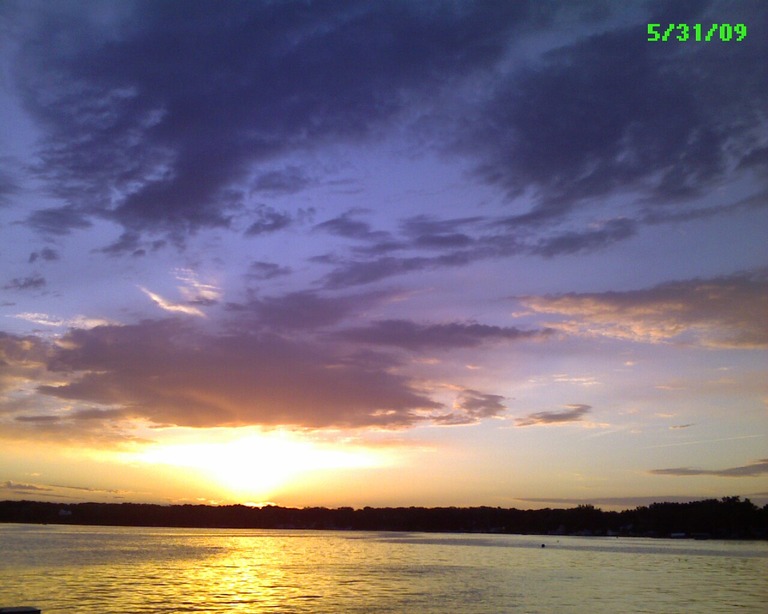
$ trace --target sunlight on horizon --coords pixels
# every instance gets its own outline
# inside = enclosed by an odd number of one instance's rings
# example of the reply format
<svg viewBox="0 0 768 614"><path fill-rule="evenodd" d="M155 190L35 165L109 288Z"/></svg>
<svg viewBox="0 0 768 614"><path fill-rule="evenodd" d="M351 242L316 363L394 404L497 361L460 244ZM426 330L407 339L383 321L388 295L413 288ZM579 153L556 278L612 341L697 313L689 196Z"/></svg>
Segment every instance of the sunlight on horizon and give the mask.
<svg viewBox="0 0 768 614"><path fill-rule="evenodd" d="M372 450L359 446L346 446L314 443L285 432L273 433L251 433L213 442L189 442L163 443L142 451L122 455L123 460L133 463L157 464L188 469L226 489L234 496L247 498L252 497L264 498L308 473L320 470L342 470L380 467L393 465L396 460L391 451Z"/></svg>

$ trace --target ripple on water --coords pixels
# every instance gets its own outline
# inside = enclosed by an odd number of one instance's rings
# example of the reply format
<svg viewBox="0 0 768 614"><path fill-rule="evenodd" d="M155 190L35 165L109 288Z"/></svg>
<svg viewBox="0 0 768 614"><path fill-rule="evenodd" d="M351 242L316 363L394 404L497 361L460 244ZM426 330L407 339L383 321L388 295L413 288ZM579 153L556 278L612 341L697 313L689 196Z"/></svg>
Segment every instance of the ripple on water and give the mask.
<svg viewBox="0 0 768 614"><path fill-rule="evenodd" d="M275 612L467 612L601 612L763 612L768 598L768 543L701 542L586 538L546 538L546 548L541 548L542 538L529 536L265 531L60 527L30 528L18 525L0 525L0 604L36 604L46 614L70 614L74 612L109 612L113 614L143 614L163 612L205 612L212 614Z"/></svg>

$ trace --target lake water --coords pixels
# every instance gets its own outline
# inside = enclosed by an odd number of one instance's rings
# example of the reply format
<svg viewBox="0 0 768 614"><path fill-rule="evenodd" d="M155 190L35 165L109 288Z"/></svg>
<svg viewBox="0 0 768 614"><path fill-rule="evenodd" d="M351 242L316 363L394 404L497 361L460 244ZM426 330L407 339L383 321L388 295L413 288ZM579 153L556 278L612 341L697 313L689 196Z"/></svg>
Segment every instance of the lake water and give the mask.
<svg viewBox="0 0 768 614"><path fill-rule="evenodd" d="M768 612L768 543L611 538L318 531L176 529L0 524L0 606L35 605L46 614L124 614L187 612L225 613L242 612L426 612L558 612Z"/></svg>

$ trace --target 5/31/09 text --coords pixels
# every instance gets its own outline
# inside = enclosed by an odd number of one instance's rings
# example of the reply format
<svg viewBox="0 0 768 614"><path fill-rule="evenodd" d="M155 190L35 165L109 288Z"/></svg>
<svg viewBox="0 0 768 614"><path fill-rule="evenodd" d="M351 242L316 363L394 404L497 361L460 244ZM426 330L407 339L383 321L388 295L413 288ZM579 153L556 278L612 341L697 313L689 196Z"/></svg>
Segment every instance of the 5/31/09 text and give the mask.
<svg viewBox="0 0 768 614"><path fill-rule="evenodd" d="M742 23L732 24L719 24L703 25L699 23L693 24L669 24L649 23L647 26L648 42L664 42L676 40L680 42L693 41L703 41L707 42L719 40L723 42L733 41L738 42L743 41L747 35L747 25Z"/></svg>

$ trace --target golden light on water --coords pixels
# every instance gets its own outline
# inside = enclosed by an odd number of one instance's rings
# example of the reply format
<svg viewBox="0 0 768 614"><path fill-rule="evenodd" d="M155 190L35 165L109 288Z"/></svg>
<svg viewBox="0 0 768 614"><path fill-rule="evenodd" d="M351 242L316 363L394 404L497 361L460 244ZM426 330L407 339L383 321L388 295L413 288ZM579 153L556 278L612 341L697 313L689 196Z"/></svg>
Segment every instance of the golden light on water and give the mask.
<svg viewBox="0 0 768 614"><path fill-rule="evenodd" d="M349 446L313 442L288 432L276 432L264 433L251 431L244 435L228 433L217 441L189 442L180 441L158 444L141 451L130 453L124 460L134 463L144 463L188 469L200 477L211 481L224 488L233 496L239 498L257 497L261 499L268 497L276 490L314 471L364 469L391 465L395 460L391 453L358 446Z"/></svg>

